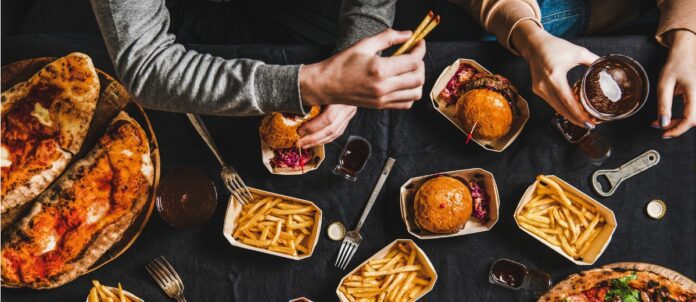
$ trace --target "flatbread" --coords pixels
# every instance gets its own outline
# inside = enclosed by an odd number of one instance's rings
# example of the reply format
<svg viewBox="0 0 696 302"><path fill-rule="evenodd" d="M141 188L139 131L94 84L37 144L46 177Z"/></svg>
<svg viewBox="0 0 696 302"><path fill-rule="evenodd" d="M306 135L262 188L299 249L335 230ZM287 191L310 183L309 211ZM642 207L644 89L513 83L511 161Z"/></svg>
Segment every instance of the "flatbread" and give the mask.
<svg viewBox="0 0 696 302"><path fill-rule="evenodd" d="M693 282L689 283L686 278L675 273L670 273L672 278L662 275L669 270L659 267L659 270L651 269L659 266L643 264L640 266L627 266L623 263L610 265L574 274L563 281L557 284L548 292L539 299L538 302L557 302L574 295L599 287L603 287L612 280L636 274L637 279L629 282L631 287L638 290L660 288L666 289L675 301L696 301L696 287ZM582 301L573 299L571 301Z"/></svg>
<svg viewBox="0 0 696 302"><path fill-rule="evenodd" d="M0 149L2 172L0 202L0 212L4 214L32 200L42 192L63 172L75 153L79 151L86 135L97 103L100 88L98 76L90 58L86 55L79 53L72 53L47 65L27 80L16 85L2 93L1 101L2 125L2 141Z"/></svg>
<svg viewBox="0 0 696 302"><path fill-rule="evenodd" d="M96 146L82 159L78 160L53 186L39 197L27 216L14 225L3 240L1 254L2 284L9 287L54 288L73 280L85 272L118 241L140 213L147 201L149 191L153 183L154 174L150 154L149 142L145 133L138 123L125 113L121 113L111 124Z"/></svg>

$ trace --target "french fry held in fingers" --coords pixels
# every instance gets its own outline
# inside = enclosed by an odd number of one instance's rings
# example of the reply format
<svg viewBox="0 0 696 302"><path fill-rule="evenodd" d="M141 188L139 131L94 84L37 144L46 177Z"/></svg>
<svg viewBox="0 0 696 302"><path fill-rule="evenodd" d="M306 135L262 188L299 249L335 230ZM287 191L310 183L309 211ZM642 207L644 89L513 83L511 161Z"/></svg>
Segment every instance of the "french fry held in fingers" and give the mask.
<svg viewBox="0 0 696 302"><path fill-rule="evenodd" d="M425 269L426 263L421 263L417 249L412 243L398 242L383 256L368 260L364 265L351 274L345 277L338 289L348 301L413 301L429 289L435 281Z"/></svg>
<svg viewBox="0 0 696 302"><path fill-rule="evenodd" d="M309 245L309 235L315 224L315 213L317 209L312 205L283 199L279 197L254 195L254 201L243 205L237 219L235 228L232 235L235 239L243 244L293 256L308 254L311 249Z"/></svg>
<svg viewBox="0 0 696 302"><path fill-rule="evenodd" d="M414 31L408 41L401 46L392 56L397 56L409 52L415 45L426 37L440 22L440 16L435 14L431 11L429 11L425 18L421 22L418 26Z"/></svg>
<svg viewBox="0 0 696 302"><path fill-rule="evenodd" d="M564 190L560 184L549 177L540 174L536 179L534 191L530 199L515 215L520 227L539 237L546 242L558 247L575 260L582 260L584 255L589 249L607 221L597 209L596 207L579 197L575 193Z"/></svg>

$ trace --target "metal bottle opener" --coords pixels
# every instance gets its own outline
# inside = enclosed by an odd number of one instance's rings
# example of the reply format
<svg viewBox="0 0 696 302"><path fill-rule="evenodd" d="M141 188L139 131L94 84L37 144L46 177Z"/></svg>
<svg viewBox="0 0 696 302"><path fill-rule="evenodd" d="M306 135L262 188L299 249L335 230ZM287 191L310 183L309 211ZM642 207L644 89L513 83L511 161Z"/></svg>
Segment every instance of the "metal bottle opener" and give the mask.
<svg viewBox="0 0 696 302"><path fill-rule="evenodd" d="M649 150L636 158L615 169L597 170L592 176L592 185L597 194L606 197L613 195L618 186L625 180L659 163L660 157L659 153L654 150ZM604 191L602 186L598 179L601 175L607 178L609 185L609 191Z"/></svg>

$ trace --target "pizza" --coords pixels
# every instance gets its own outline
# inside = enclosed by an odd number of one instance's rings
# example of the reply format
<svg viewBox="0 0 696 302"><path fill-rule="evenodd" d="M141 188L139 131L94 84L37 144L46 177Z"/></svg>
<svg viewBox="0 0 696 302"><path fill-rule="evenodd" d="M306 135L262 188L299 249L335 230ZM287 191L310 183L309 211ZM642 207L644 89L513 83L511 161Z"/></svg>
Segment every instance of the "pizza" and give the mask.
<svg viewBox="0 0 696 302"><path fill-rule="evenodd" d="M582 272L572 275L552 288L549 292L540 298L537 302L663 302L696 302L696 284L682 275L657 266L640 263L618 263Z"/></svg>
<svg viewBox="0 0 696 302"><path fill-rule="evenodd" d="M94 148L83 158L77 161L45 192L38 197L28 214L10 229L3 239L0 259L2 282L5 287L53 288L73 280L88 270L114 243L118 242L145 206L153 181L154 175L148 138L137 122L122 112L115 118Z"/></svg>
<svg viewBox="0 0 696 302"><path fill-rule="evenodd" d="M98 100L100 87L97 73L89 56L79 53L73 53L50 63L27 80L16 85L2 93L1 101L2 105L0 160L1 174L0 212L4 215L9 211L25 204L32 200L42 192L63 172L72 158L79 150L86 136Z"/></svg>

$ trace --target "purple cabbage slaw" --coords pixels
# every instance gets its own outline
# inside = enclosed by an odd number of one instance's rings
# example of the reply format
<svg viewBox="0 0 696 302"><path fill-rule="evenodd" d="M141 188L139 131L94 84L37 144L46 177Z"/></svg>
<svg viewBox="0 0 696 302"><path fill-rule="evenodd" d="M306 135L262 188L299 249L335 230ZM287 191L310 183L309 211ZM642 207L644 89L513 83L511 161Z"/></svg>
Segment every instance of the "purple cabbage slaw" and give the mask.
<svg viewBox="0 0 696 302"><path fill-rule="evenodd" d="M276 168L302 168L310 161L314 154L313 149L287 148L282 148L280 149L273 149L274 157L270 161L271 165Z"/></svg>
<svg viewBox="0 0 696 302"><path fill-rule="evenodd" d="M471 193L473 206L473 216L477 218L481 223L486 223L489 219L488 210L489 202L489 198L482 186L477 182L477 181L473 180L468 182L468 185Z"/></svg>

